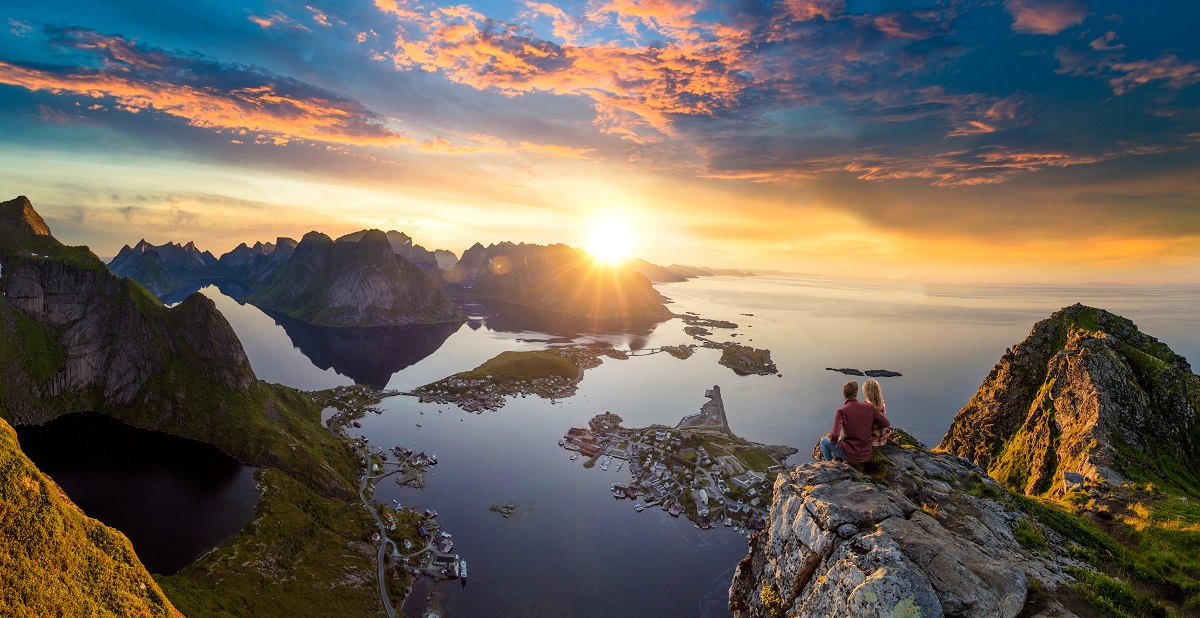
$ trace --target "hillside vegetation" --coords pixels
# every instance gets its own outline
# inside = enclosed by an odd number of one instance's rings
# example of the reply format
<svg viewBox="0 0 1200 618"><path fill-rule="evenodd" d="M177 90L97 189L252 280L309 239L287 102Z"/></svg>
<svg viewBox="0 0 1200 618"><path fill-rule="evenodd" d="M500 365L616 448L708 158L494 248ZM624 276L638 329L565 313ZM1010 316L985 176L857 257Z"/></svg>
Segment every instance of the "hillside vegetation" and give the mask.
<svg viewBox="0 0 1200 618"><path fill-rule="evenodd" d="M0 524L0 615L8 617L87 616L144 617L181 616L140 562L127 538L118 531L84 515L63 493L55 483L39 471L20 449L15 432L7 422L0 421Z"/></svg>

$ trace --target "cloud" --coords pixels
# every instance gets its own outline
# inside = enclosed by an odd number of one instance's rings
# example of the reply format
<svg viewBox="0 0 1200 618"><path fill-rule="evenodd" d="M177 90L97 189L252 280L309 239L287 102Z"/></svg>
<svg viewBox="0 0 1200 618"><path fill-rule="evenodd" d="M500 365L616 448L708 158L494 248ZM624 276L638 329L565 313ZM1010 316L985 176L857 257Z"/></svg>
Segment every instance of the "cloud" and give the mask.
<svg viewBox="0 0 1200 618"><path fill-rule="evenodd" d="M1183 60L1178 55L1167 53L1153 59L1125 61L1121 52L1115 51L1098 55L1063 46L1054 55L1061 65L1057 72L1074 76L1088 76L1106 80L1115 95L1122 95L1138 87L1155 82L1168 89L1177 90L1200 83L1200 62ZM1122 46L1109 49L1120 50Z"/></svg>
<svg viewBox="0 0 1200 618"><path fill-rule="evenodd" d="M589 159L594 149L553 143L537 143L527 138L516 142L467 140L452 142L440 137L417 138L391 129L380 115L352 100L296 80L244 66L227 64L191 55L177 55L142 46L127 39L75 28L55 28L47 31L55 47L87 52L98 68L79 66L46 66L0 60L0 84L93 102L79 107L91 112L119 111L127 114L152 113L177 119L187 124L228 136L230 143L284 146L293 142L314 144L342 154L353 154L346 147L406 147L418 151L444 154L517 153L573 159ZM80 118L39 103L39 117L45 122L66 123Z"/></svg>
<svg viewBox="0 0 1200 618"><path fill-rule="evenodd" d="M1123 44L1113 44L1118 35L1113 31L1107 31L1105 34L1091 41L1089 45L1093 50L1100 51L1109 51L1122 49L1126 46Z"/></svg>
<svg viewBox="0 0 1200 618"><path fill-rule="evenodd" d="M248 17L249 20L264 29L268 29L279 26L288 27L307 32L311 31L310 29L284 14L281 12L278 11L267 17L252 15Z"/></svg>
<svg viewBox="0 0 1200 618"><path fill-rule="evenodd" d="M1012 31L1031 34L1053 35L1082 22L1087 14L1087 4L1079 0L1005 0L1004 4L1005 8L1013 18Z"/></svg>
<svg viewBox="0 0 1200 618"><path fill-rule="evenodd" d="M314 22L323 27L332 27L332 23L328 14L310 5L306 5L305 8L312 14L312 18Z"/></svg>
<svg viewBox="0 0 1200 618"><path fill-rule="evenodd" d="M341 144L385 146L412 142L411 138L388 129L377 116L361 105L303 83L248 68L191 57L173 56L157 50L145 49L126 39L78 29L54 30L56 44L92 53L102 66L98 69L59 66L49 67L0 61L0 83L32 90L113 102L121 110L132 113L144 111L161 113L199 127L283 143L295 139Z"/></svg>
<svg viewBox="0 0 1200 618"><path fill-rule="evenodd" d="M9 17L8 22L10 26L10 33L16 36L24 38L30 38L30 32L34 29L29 24Z"/></svg>

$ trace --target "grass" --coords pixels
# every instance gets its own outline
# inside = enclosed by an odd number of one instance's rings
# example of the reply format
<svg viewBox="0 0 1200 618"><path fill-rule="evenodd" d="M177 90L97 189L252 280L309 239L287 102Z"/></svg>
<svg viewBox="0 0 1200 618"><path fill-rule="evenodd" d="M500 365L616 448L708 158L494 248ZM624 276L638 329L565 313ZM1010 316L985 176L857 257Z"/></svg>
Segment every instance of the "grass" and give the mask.
<svg viewBox="0 0 1200 618"><path fill-rule="evenodd" d="M745 464L748 469L759 471L765 471L774 466L779 465L777 461L761 448L750 448L740 450L736 452L737 458Z"/></svg>
<svg viewBox="0 0 1200 618"><path fill-rule="evenodd" d="M65 497L60 488L38 470L21 451L14 431L6 422L0 421L0 504L0 588L0 615L17 617L64 616L167 616L179 615L136 556L128 539L121 533L87 517Z"/></svg>
<svg viewBox="0 0 1200 618"><path fill-rule="evenodd" d="M1042 531L1025 520L1020 520L1014 530L1014 537L1024 548L1041 553L1045 553L1048 548L1048 544Z"/></svg>
<svg viewBox="0 0 1200 618"><path fill-rule="evenodd" d="M541 378L558 377L573 379L578 377L581 370L572 360L551 350L517 351L506 351L487 361L475 369L457 374L453 378L480 380L490 375L493 381L506 382L529 381Z"/></svg>
<svg viewBox="0 0 1200 618"><path fill-rule="evenodd" d="M264 491L254 520L227 546L200 559L176 575L156 577L165 592L188 616L253 616L266 615L307 617L376 615L382 612L375 579L375 549L368 536L375 527L371 514L361 506L325 497L277 470L268 468L257 473ZM402 519L399 526L412 526L412 531L397 530L397 542L404 536L417 537L410 519Z"/></svg>
<svg viewBox="0 0 1200 618"><path fill-rule="evenodd" d="M1072 588L1084 601L1114 618L1141 618L1145 617L1168 618L1179 616L1176 612L1133 588L1129 584L1108 576L1077 568L1069 569L1070 574L1078 580Z"/></svg>
<svg viewBox="0 0 1200 618"><path fill-rule="evenodd" d="M1081 586L1095 588L1089 592L1077 590L1084 599L1113 616L1175 615L1171 613L1144 613L1144 608L1165 602L1200 610L1200 522L1200 510L1190 503L1184 504L1176 498L1167 498L1153 506L1133 505L1130 514L1121 517L1130 547L1121 544L1113 536L1056 502L1009 493L1005 499L1074 544L1068 547L1076 558L1086 561L1105 575L1079 581ZM1122 601L1113 589L1116 576L1129 580L1130 584L1121 584L1129 594L1139 597L1137 603Z"/></svg>

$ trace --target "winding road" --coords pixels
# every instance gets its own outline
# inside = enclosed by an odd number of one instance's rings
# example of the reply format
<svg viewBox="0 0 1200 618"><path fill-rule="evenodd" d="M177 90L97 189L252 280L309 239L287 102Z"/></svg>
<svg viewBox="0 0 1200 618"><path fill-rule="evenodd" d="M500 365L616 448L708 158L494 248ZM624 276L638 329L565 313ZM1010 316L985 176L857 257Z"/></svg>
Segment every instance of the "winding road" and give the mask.
<svg viewBox="0 0 1200 618"><path fill-rule="evenodd" d="M397 618L386 589L385 568L384 556L387 545L392 544L393 552L397 551L395 542L387 537L387 530L377 511L370 503L365 495L365 488L373 477L365 473L360 481L359 496L362 504L372 515L377 523L381 539L377 551L377 578L380 597L389 618ZM367 453L355 447L369 463L371 460Z"/></svg>

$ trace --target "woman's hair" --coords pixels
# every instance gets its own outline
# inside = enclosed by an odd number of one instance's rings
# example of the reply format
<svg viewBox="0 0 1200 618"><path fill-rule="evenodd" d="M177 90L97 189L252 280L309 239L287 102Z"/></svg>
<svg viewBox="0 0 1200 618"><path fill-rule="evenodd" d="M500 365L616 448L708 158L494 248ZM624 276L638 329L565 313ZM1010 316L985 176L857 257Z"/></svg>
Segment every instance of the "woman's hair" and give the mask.
<svg viewBox="0 0 1200 618"><path fill-rule="evenodd" d="M877 380L873 378L867 380L863 386L863 390L866 400L878 409L882 408L884 404L880 386Z"/></svg>

